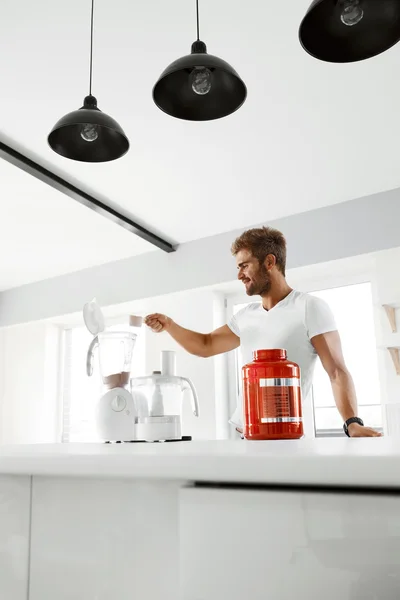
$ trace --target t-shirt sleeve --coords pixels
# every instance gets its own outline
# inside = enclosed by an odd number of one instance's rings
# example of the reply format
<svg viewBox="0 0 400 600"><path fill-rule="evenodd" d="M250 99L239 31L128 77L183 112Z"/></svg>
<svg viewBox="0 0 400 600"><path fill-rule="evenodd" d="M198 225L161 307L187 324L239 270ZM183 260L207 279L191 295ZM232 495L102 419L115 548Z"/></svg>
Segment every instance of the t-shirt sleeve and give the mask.
<svg viewBox="0 0 400 600"><path fill-rule="evenodd" d="M241 311L239 311L239 312L232 316L230 320L229 320L227 324L231 331L240 338L240 327L239 323L240 321L240 315Z"/></svg>
<svg viewBox="0 0 400 600"><path fill-rule="evenodd" d="M337 328L334 316L328 304L322 299L318 297L310 295L307 299L306 306L306 327L308 336L310 340L315 336L337 330Z"/></svg>

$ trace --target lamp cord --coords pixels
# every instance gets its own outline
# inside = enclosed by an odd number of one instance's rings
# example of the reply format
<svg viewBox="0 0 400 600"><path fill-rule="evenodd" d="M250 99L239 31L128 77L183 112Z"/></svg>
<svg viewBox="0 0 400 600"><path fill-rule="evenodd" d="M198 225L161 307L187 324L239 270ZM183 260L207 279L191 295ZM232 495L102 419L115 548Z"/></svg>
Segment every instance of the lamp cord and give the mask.
<svg viewBox="0 0 400 600"><path fill-rule="evenodd" d="M93 35L94 13L94 0L92 0L91 7L91 32L90 53L90 77L89 94L91 97L92 93L92 80L93 58Z"/></svg>
<svg viewBox="0 0 400 600"><path fill-rule="evenodd" d="M198 42L200 40L199 33L199 0L196 0L196 7L197 25L197 38Z"/></svg>

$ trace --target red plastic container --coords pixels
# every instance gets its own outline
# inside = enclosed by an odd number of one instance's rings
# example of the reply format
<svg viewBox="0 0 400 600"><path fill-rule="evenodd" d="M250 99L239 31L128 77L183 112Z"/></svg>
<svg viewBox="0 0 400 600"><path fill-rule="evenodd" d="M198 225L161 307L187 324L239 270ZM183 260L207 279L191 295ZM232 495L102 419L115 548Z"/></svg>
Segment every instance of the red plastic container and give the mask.
<svg viewBox="0 0 400 600"><path fill-rule="evenodd" d="M253 362L243 366L242 372L243 380L244 426L243 434L246 439L253 440L284 439L297 439L303 436L300 377L300 369L298 365L287 360L286 349L266 349L253 352Z"/></svg>

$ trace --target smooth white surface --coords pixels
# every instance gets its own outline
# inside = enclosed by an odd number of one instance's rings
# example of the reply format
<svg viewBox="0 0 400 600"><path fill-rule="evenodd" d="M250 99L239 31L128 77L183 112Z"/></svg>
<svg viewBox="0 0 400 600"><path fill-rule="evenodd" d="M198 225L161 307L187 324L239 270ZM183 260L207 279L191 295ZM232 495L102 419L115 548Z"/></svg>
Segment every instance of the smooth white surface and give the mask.
<svg viewBox="0 0 400 600"><path fill-rule="evenodd" d="M310 440L255 442L241 441L178 442L159 444L59 444L0 447L0 473L96 477L119 477L174 480L192 480L226 482L301 485L400 487L400 440L391 438L349 439L344 437L335 439L314 439Z"/></svg>
<svg viewBox="0 0 400 600"><path fill-rule="evenodd" d="M100 440L105 441L117 441L130 440L134 438L134 421L136 414L136 410L131 393L127 389L118 387L111 389L104 393L99 399L95 408L95 414L96 430Z"/></svg>
<svg viewBox="0 0 400 600"><path fill-rule="evenodd" d="M0 253L4 257L0 274L0 290L12 288L116 260L152 251L151 245L61 193L51 188L44 183L4 161L0 159L0 209L2 217L0 221ZM92 299L93 294L83 301Z"/></svg>
<svg viewBox="0 0 400 600"><path fill-rule="evenodd" d="M0 333L1 344L0 351L0 444L49 443L57 441L60 433L58 409L60 405L57 373L60 368L60 333L58 327L48 323L32 323L27 325L3 329Z"/></svg>
<svg viewBox="0 0 400 600"><path fill-rule="evenodd" d="M20 477L0 476L0 598L6 600L26 600L28 587L28 570L30 506L31 481L29 477Z"/></svg>
<svg viewBox="0 0 400 600"><path fill-rule="evenodd" d="M179 597L178 563L179 549L178 510L178 483L163 484L127 481L87 480L51 478L33 478L33 493L30 591L29 600L97 600L144 598L151 600L172 600ZM10 596L1 596L6 600L15 600Z"/></svg>
<svg viewBox="0 0 400 600"><path fill-rule="evenodd" d="M323 598L327 600L397 600L400 596L400 496L380 496L376 495L282 492L270 492L185 489L180 492L181 565L182 599L187 600L241 600L245 598L283 600Z"/></svg>
<svg viewBox="0 0 400 600"><path fill-rule="evenodd" d="M382 305L387 304L396 305L400 300L400 282L399 278L393 276L394 272L398 269L400 258L400 248L396 248L389 252L381 253L377 253L375 260L375 293L377 332L377 344L380 349L378 355L380 370L383 376L381 379L382 395L386 400L387 403L396 404L400 407L400 378L396 373L391 357L386 347L396 347L400 346L400 311L396 309L397 332L393 333L391 329L389 321ZM397 416L393 412L393 416L397 421Z"/></svg>

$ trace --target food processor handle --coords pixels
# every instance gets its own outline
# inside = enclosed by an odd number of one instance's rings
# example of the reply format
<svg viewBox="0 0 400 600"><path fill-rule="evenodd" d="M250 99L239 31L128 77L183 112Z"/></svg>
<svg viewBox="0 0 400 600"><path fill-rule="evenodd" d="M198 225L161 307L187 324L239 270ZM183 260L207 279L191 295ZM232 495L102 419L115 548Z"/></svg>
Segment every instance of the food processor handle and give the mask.
<svg viewBox="0 0 400 600"><path fill-rule="evenodd" d="M86 371L88 376L92 376L93 372L93 365L94 353L95 349L99 346L98 336L95 336L92 341L88 349L86 363Z"/></svg>
<svg viewBox="0 0 400 600"><path fill-rule="evenodd" d="M197 418L199 415L199 409L197 393L195 388L193 384L190 379L184 377L180 378L187 383L192 393L192 405L193 413Z"/></svg>

